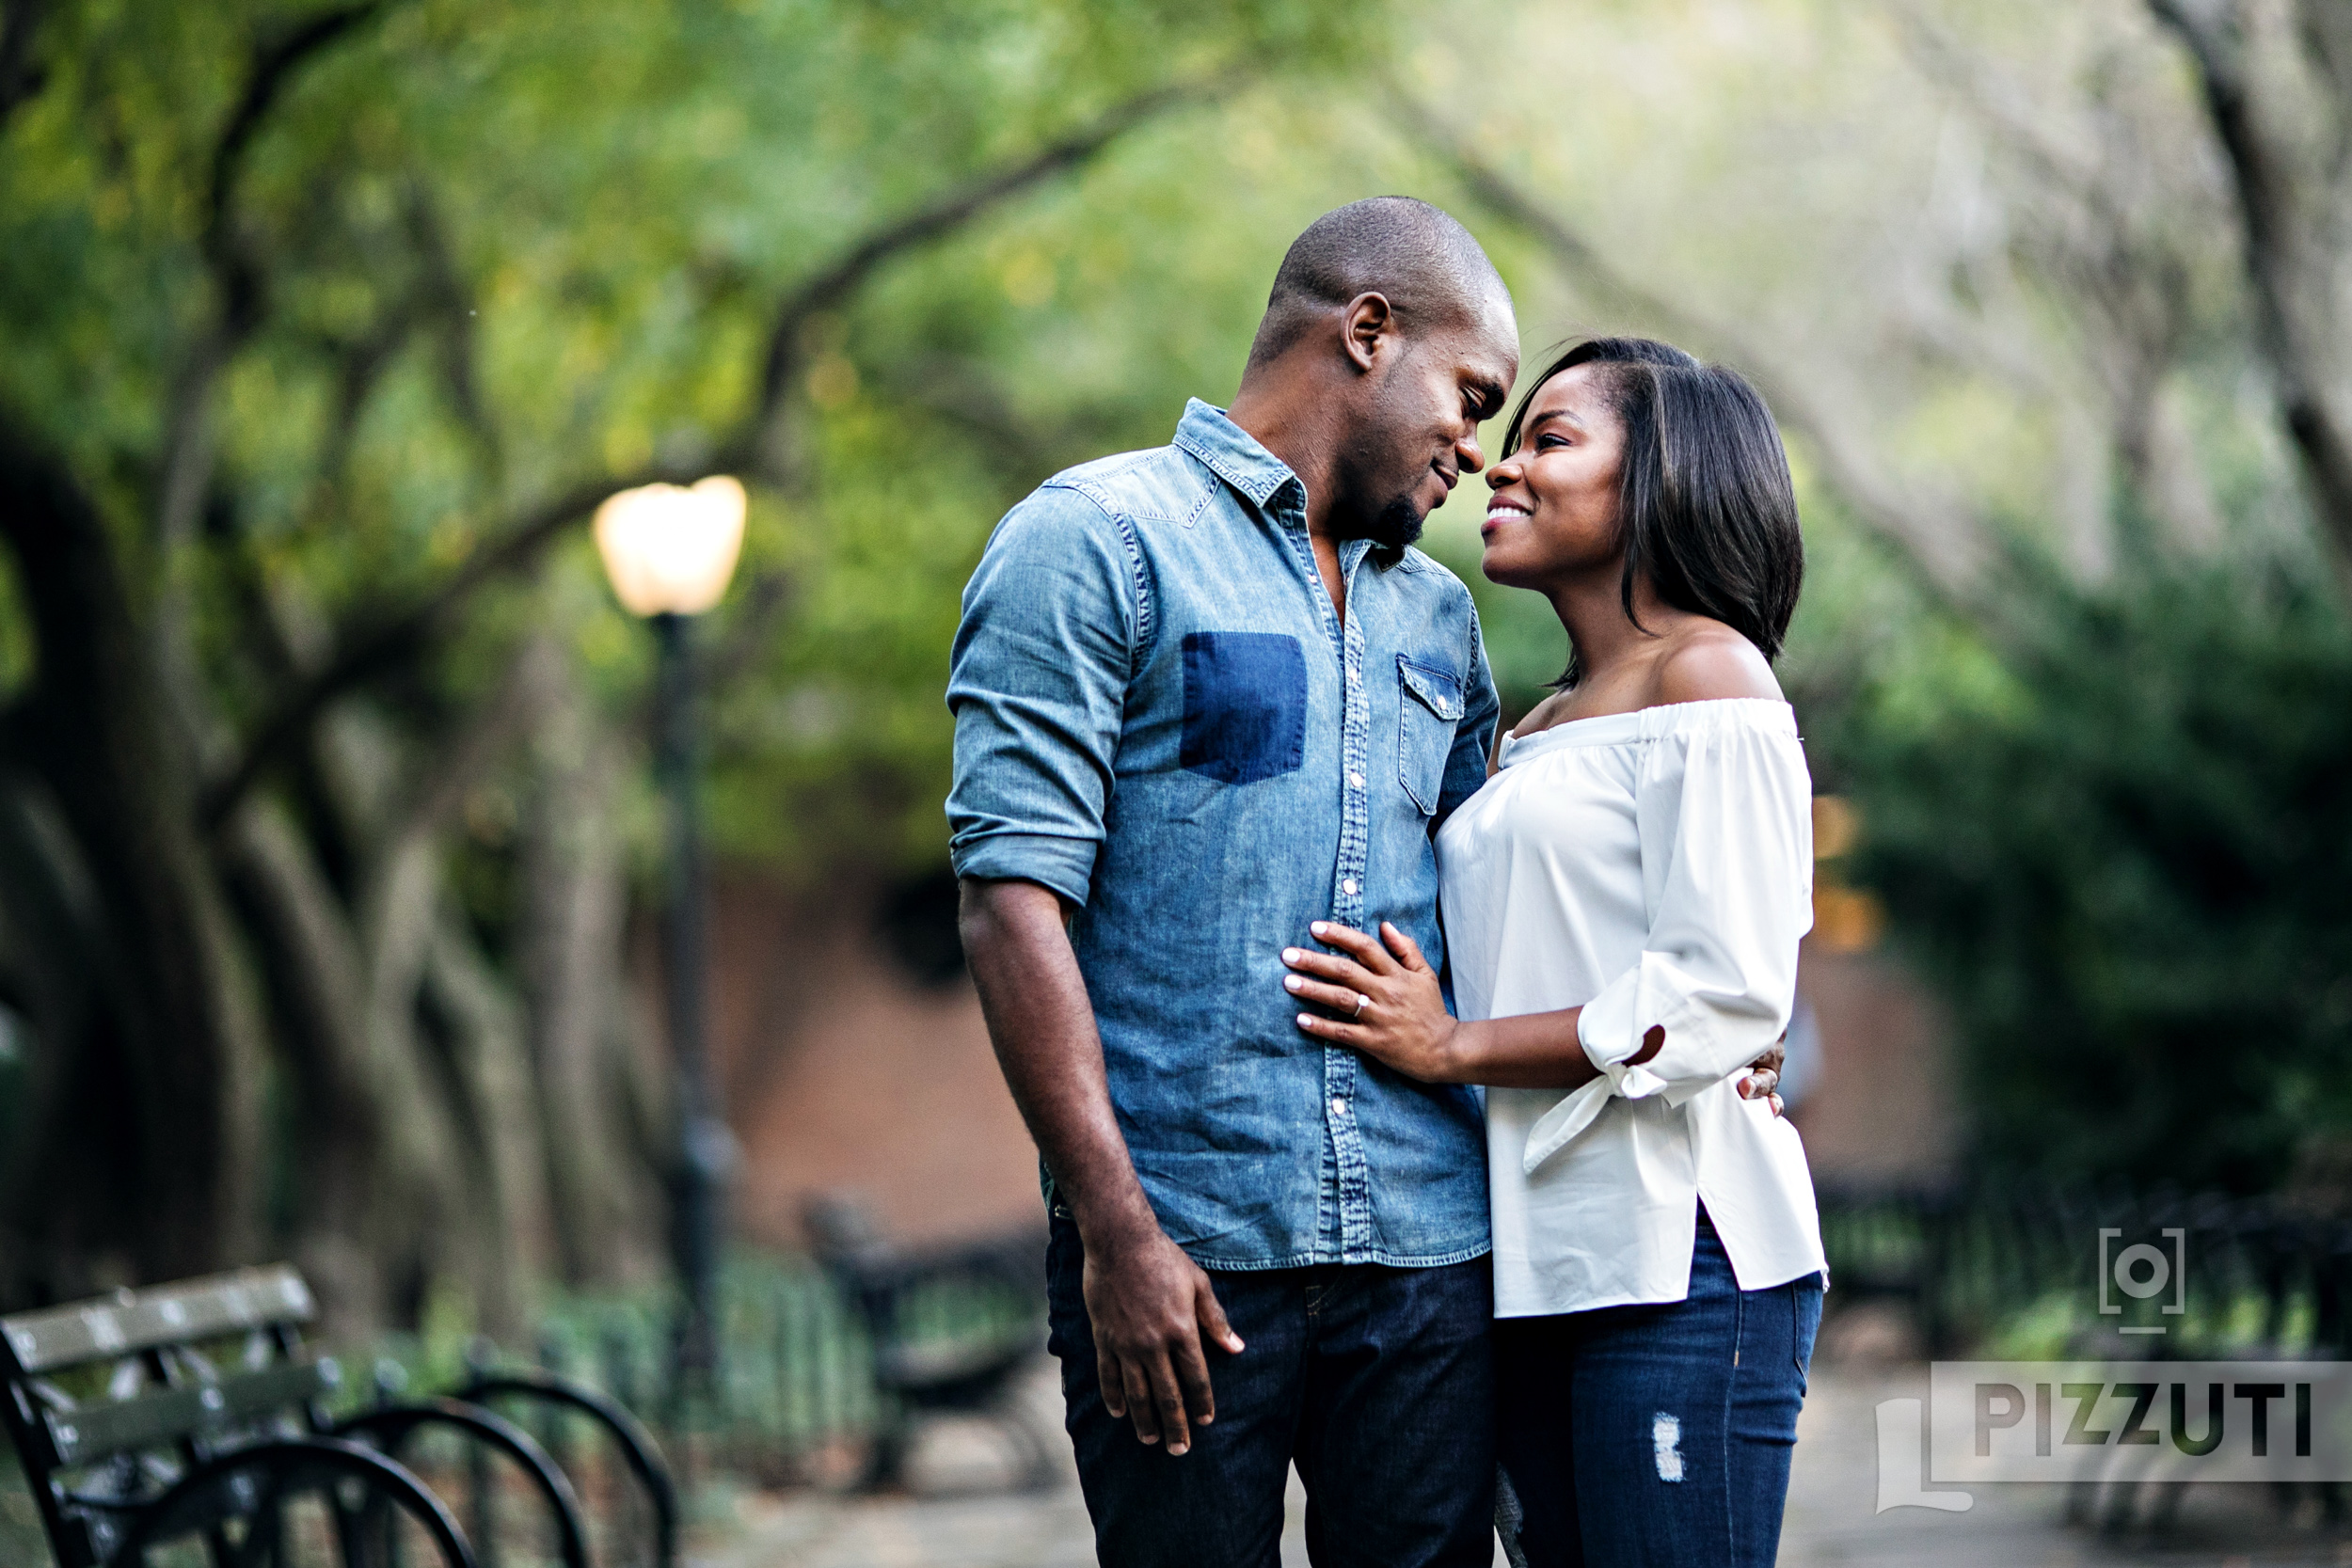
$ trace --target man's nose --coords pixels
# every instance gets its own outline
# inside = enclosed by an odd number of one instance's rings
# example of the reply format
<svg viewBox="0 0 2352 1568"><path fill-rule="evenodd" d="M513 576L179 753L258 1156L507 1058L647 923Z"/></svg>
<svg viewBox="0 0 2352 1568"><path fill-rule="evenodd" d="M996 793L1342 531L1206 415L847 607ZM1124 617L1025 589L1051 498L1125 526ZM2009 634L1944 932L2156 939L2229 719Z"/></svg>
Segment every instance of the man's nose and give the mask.
<svg viewBox="0 0 2352 1568"><path fill-rule="evenodd" d="M1462 472L1474 473L1484 469L1486 460L1474 433L1458 440L1455 444L1457 455L1457 466Z"/></svg>

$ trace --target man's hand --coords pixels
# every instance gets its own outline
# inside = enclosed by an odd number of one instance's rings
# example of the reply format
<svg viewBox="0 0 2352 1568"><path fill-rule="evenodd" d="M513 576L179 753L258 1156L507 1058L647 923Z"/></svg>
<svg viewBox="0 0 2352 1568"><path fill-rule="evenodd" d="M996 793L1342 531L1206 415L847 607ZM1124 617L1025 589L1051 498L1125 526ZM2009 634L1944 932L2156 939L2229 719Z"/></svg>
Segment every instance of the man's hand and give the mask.
<svg viewBox="0 0 2352 1568"><path fill-rule="evenodd" d="M1785 1115L1785 1109L1781 1097L1775 1092L1785 1060L1786 1033L1783 1037L1751 1064L1737 1085L1737 1092L1743 1100L1768 1099L1772 1112L1776 1117Z"/></svg>
<svg viewBox="0 0 2352 1568"><path fill-rule="evenodd" d="M1236 1354L1245 1347L1229 1324L1207 1275L1154 1226L1114 1246L1085 1248L1083 1293L1096 1346L1102 1396L1111 1416L1132 1419L1138 1439L1148 1445L1165 1439L1170 1455L1184 1455L1191 1445L1191 1427L1212 1424L1216 1409L1204 1345Z"/></svg>

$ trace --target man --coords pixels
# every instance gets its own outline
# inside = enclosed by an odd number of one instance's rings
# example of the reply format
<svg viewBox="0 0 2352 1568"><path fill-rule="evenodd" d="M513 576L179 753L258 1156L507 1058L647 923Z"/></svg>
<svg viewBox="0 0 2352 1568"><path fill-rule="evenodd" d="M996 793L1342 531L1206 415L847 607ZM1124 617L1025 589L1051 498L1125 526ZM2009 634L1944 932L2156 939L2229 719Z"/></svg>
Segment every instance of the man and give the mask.
<svg viewBox="0 0 2352 1568"><path fill-rule="evenodd" d="M1431 832L1482 782L1498 708L1468 590L1409 545L1460 475L1483 467L1476 428L1501 408L1518 368L1509 293L1470 234L1429 204L1385 197L1327 214L1285 256L1231 413L1191 403L1170 447L1098 461L1056 477L1006 517L967 590L948 694L957 721L953 856L964 891L963 938L1002 1065L1047 1169L1053 1341L1100 1558L1105 1564L1274 1564L1291 1463L1307 1485L1314 1560L1486 1565L1492 1559L1488 1228L1479 1104L1469 1090L1420 1085L1298 1032L1279 955L1323 918L1367 929L1391 920L1441 962Z"/></svg>
<svg viewBox="0 0 2352 1568"><path fill-rule="evenodd" d="M952 855L963 890L962 936L998 1055L1046 1167L1051 1325L1082 1482L1104 1564L1274 1565L1292 1463L1309 1491L1309 1551L1317 1563L1488 1565L1493 1552L1488 1221L1481 1106L1470 1089L1421 1085L1298 1031L1279 957L1319 920L1402 928L1442 968L1432 833L1483 781L1499 708L1468 590L1410 545L1459 476L1483 467L1477 426L1501 409L1518 367L1510 294L1472 236L1430 204L1385 197L1343 207L1312 223L1285 255L1231 411L1190 403L1169 447L1092 462L1056 477L1006 516L967 589L947 695L957 721Z"/></svg>

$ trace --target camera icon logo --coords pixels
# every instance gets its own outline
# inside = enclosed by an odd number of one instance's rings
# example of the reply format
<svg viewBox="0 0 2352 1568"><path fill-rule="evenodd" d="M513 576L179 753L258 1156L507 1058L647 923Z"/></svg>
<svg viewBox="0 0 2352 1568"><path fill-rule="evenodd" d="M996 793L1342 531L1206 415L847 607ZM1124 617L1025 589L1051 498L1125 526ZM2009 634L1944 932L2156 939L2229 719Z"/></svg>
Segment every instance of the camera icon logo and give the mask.
<svg viewBox="0 0 2352 1568"><path fill-rule="evenodd" d="M2157 1310L2164 1315L2180 1315L2185 1312L2185 1233L2184 1227L2167 1227L2160 1231L2168 1245L2142 1241L2127 1245L2117 1245L2124 1233L2121 1227L2102 1227L2099 1231L2099 1312L2105 1315L2122 1315L2126 1308L2117 1294L2140 1302L2161 1297L2169 1291L2170 1299L2161 1303ZM2118 1332L2127 1335L2159 1335L2168 1332L2169 1324L2117 1324Z"/></svg>

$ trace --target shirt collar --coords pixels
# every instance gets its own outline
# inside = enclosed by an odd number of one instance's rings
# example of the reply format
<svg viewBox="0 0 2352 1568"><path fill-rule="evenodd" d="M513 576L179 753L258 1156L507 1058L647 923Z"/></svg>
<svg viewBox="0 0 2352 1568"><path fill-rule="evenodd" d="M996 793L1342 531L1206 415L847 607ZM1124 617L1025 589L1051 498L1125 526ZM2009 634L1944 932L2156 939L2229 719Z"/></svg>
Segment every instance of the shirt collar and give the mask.
<svg viewBox="0 0 2352 1568"><path fill-rule="evenodd" d="M1294 472L1221 410L1196 398L1188 401L1172 443L1200 460L1261 509L1286 485L1294 486L1303 507L1304 488Z"/></svg>

